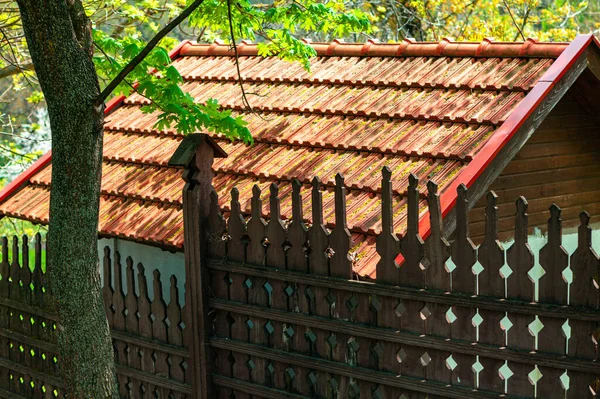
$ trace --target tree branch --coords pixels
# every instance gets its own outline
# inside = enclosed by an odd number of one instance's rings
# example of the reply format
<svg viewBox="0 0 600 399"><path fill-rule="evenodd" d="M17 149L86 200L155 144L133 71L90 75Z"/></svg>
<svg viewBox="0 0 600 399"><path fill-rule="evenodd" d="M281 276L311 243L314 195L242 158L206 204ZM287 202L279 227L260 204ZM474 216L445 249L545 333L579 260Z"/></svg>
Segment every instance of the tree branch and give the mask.
<svg viewBox="0 0 600 399"><path fill-rule="evenodd" d="M506 2L506 0L502 0L503 3L508 12L511 19L514 25L518 32L517 35L517 39L519 35L522 37L523 41L526 41L526 39L522 31L516 21L510 8Z"/></svg>
<svg viewBox="0 0 600 399"><path fill-rule="evenodd" d="M179 16L174 19L152 38L140 53L129 62L113 80L109 83L96 100L96 105L99 106L103 103L117 86L126 78L128 74L134 70L157 45L161 40L183 21L196 9L202 4L204 0L195 0L191 5L182 12Z"/></svg>
<svg viewBox="0 0 600 399"><path fill-rule="evenodd" d="M15 75L21 72L26 71L33 71L34 67L32 63L30 63L20 66L12 65L7 67L0 70L0 79Z"/></svg>

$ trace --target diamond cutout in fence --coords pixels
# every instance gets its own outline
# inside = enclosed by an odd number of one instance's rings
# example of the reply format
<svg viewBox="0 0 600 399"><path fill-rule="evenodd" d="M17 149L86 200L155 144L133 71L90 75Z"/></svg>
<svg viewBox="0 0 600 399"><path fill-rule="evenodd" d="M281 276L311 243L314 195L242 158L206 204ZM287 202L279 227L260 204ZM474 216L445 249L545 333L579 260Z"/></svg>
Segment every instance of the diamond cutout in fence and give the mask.
<svg viewBox="0 0 600 399"><path fill-rule="evenodd" d="M479 275L484 269L484 268L478 260L472 267L471 270L474 275Z"/></svg>
<svg viewBox="0 0 600 399"><path fill-rule="evenodd" d="M528 374L528 379L531 384L531 385L535 385L543 376L537 365L536 365L532 371Z"/></svg>
<svg viewBox="0 0 600 399"><path fill-rule="evenodd" d="M402 302L399 302L395 309L395 313L397 317L401 317L406 311L406 307L404 306Z"/></svg>
<svg viewBox="0 0 600 399"><path fill-rule="evenodd" d="M382 359L383 353L383 347L378 343L376 343L370 347L370 352L373 357L378 360Z"/></svg>
<svg viewBox="0 0 600 399"><path fill-rule="evenodd" d="M502 367L499 368L498 373L501 378L506 381L507 380L512 377L513 373L514 374L506 362L505 363Z"/></svg>
<svg viewBox="0 0 600 399"><path fill-rule="evenodd" d="M477 328L478 327L480 326L483 321L483 319L479 313L478 310L477 312L472 318L472 325Z"/></svg>
<svg viewBox="0 0 600 399"><path fill-rule="evenodd" d="M377 386L377 387L372 389L372 398L375 399L383 399L383 393L381 387Z"/></svg>
<svg viewBox="0 0 600 399"><path fill-rule="evenodd" d="M428 352L425 352L420 358L420 362L424 368L425 367L428 366L432 360Z"/></svg>
<svg viewBox="0 0 600 399"><path fill-rule="evenodd" d="M504 264L499 270L501 278L507 279L513 272L509 265L508 264Z"/></svg>
<svg viewBox="0 0 600 399"><path fill-rule="evenodd" d="M315 295L311 287L307 287L305 290L305 295L307 299L310 303L314 303L315 297Z"/></svg>
<svg viewBox="0 0 600 399"><path fill-rule="evenodd" d="M540 265L536 263L527 273L528 276L530 280L531 281L535 283L542 277L546 274L545 268L544 270Z"/></svg>
<svg viewBox="0 0 600 399"><path fill-rule="evenodd" d="M246 325L248 330L252 330L254 327L254 323L249 317L246 322Z"/></svg>
<svg viewBox="0 0 600 399"><path fill-rule="evenodd" d="M565 337L568 339L571 337L571 328L568 320L564 322L561 329Z"/></svg>
<svg viewBox="0 0 600 399"><path fill-rule="evenodd" d="M269 336L273 334L275 330L273 325L272 325L271 321L267 321L264 326L264 330L267 335Z"/></svg>
<svg viewBox="0 0 600 399"><path fill-rule="evenodd" d="M273 287L271 285L268 281L266 281L263 286L264 289L269 297L271 296L273 291Z"/></svg>
<svg viewBox="0 0 600 399"><path fill-rule="evenodd" d="M311 330L309 330L305 333L305 337L308 342L312 344L316 343L317 337Z"/></svg>
<svg viewBox="0 0 600 399"><path fill-rule="evenodd" d="M270 363L266 366L265 370L267 373L268 374L272 376L275 372L275 369L272 363Z"/></svg>
<svg viewBox="0 0 600 399"><path fill-rule="evenodd" d="M451 371L453 371L457 366L458 365L455 360L454 360L452 355L450 355L447 359L446 357L445 363L446 367Z"/></svg>
<svg viewBox="0 0 600 399"><path fill-rule="evenodd" d="M354 294L346 301L346 305L349 311L352 313L355 311L358 306L358 300Z"/></svg>
<svg viewBox="0 0 600 399"><path fill-rule="evenodd" d="M295 332L293 328L290 326L284 330L284 332L285 336L289 339L290 339L294 336Z"/></svg>
<svg viewBox="0 0 600 399"><path fill-rule="evenodd" d="M339 390L339 384L336 378L332 378L329 380L329 384L331 388L332 392L332 393L337 394L337 393Z"/></svg>
<svg viewBox="0 0 600 399"><path fill-rule="evenodd" d="M360 396L360 389L354 380L349 384L348 389L348 394L349 398L356 399L358 399Z"/></svg>
<svg viewBox="0 0 600 399"><path fill-rule="evenodd" d="M249 359L246 363L246 367L247 367L249 371L253 371L254 370L256 365L255 364L252 359Z"/></svg>
<svg viewBox="0 0 600 399"><path fill-rule="evenodd" d="M229 274L230 273L226 273L224 277L223 278L224 281L227 286L231 286L233 283L233 281Z"/></svg>
<svg viewBox="0 0 600 399"><path fill-rule="evenodd" d="M289 367L285 370L286 378L287 378L291 381L292 380L296 377L296 374L293 368Z"/></svg>
<svg viewBox="0 0 600 399"><path fill-rule="evenodd" d="M337 339L335 335L332 332L326 340L331 349L335 348L337 345Z"/></svg>
<svg viewBox="0 0 600 399"><path fill-rule="evenodd" d="M456 315L453 312L452 307L451 307L447 310L445 317L447 322L450 324L454 323L457 319Z"/></svg>
<svg viewBox="0 0 600 399"><path fill-rule="evenodd" d="M444 267L447 273L451 273L456 269L456 265L455 264L452 260L451 258L448 258L446 262Z"/></svg>
<svg viewBox="0 0 600 399"><path fill-rule="evenodd" d="M500 322L500 326L502 330L507 331L508 331L512 328L513 324L509 318L507 317L509 316L505 316Z"/></svg>
<svg viewBox="0 0 600 399"><path fill-rule="evenodd" d="M284 292L287 297L291 297L294 294L295 290L291 285L287 285L285 289L284 288Z"/></svg>
<svg viewBox="0 0 600 399"><path fill-rule="evenodd" d="M397 353L396 356L396 360L397 358L398 363L402 363L405 360L407 356L407 354L404 349L401 348Z"/></svg>
<svg viewBox="0 0 600 399"><path fill-rule="evenodd" d="M376 295L372 295L370 298L370 306L373 311L377 313L380 312L382 304L378 297Z"/></svg>
<svg viewBox="0 0 600 399"><path fill-rule="evenodd" d="M573 281L573 273L570 267L566 268L562 271L562 277L564 281L568 284L571 284Z"/></svg>
<svg viewBox="0 0 600 399"><path fill-rule="evenodd" d="M330 307L334 307L335 304L337 299L335 295L333 295L330 291L326 296L326 298L325 298Z"/></svg>
<svg viewBox="0 0 600 399"><path fill-rule="evenodd" d="M307 376L307 381L309 385L309 386L313 387L317 384L318 380L318 378L315 372L313 371L311 371Z"/></svg>
<svg viewBox="0 0 600 399"><path fill-rule="evenodd" d="M569 389L570 385L570 378L567 371L565 371L559 378L561 385L563 388L563 390L565 390Z"/></svg>
<svg viewBox="0 0 600 399"><path fill-rule="evenodd" d="M480 362L478 358L474 364L472 364L471 369L475 374L479 374L480 372L484 370L484 368L481 362Z"/></svg>
<svg viewBox="0 0 600 399"><path fill-rule="evenodd" d="M357 340L353 337L352 337L348 340L347 344L349 351L353 353L357 353L359 349L360 346Z"/></svg>
<svg viewBox="0 0 600 399"><path fill-rule="evenodd" d="M530 334L534 337L538 335L540 331L544 328L544 326L540 319L536 315L535 318L528 326L528 330Z"/></svg>
<svg viewBox="0 0 600 399"><path fill-rule="evenodd" d="M244 281L243 285L246 290L250 290L253 286L252 280L250 278L246 278Z"/></svg>
<svg viewBox="0 0 600 399"><path fill-rule="evenodd" d="M420 311L420 315L421 319L425 321L426 320L430 317L432 313L431 312L426 305Z"/></svg>

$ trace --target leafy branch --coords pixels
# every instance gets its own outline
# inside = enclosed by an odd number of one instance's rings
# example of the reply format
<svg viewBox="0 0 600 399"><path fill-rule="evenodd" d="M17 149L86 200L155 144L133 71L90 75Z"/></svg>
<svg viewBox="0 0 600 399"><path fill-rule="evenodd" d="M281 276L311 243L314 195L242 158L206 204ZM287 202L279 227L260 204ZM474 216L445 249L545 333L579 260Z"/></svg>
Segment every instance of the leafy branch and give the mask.
<svg viewBox="0 0 600 399"><path fill-rule="evenodd" d="M95 105L100 106L123 81L150 53L159 43L166 36L176 27L189 17L191 13L197 9L205 0L195 0L192 4L185 9L181 14L170 22L153 37L147 44L121 71L104 89L97 99Z"/></svg>

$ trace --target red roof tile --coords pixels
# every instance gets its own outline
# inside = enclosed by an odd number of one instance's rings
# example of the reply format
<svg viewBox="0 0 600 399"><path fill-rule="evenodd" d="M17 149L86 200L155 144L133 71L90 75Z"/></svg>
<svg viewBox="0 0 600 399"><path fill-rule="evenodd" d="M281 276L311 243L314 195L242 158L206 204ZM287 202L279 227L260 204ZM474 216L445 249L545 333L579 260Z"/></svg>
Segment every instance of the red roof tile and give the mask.
<svg viewBox="0 0 600 399"><path fill-rule="evenodd" d="M343 172L347 186L348 225L352 233L354 251L358 254L355 270L359 275L373 277L378 257L375 251L375 235L380 229L379 185L381 168L386 165L392 169L396 231L401 233L405 230L407 175L413 173L423 180L432 179L439 183L441 193L454 190L461 171L486 163L478 158L490 140L528 94L551 68L568 44L538 43L530 40L524 43L455 43L444 40L439 43L345 44L338 42L313 44L319 56L311 62L311 72L273 57L258 57L256 45L244 43L239 46L241 71L254 112L246 115L241 100L234 57L227 45L182 44L174 63L186 81L182 87L200 102L213 97L236 114L244 114L256 143L251 147L216 136L217 141L230 156L215 161L215 185L223 211L228 212L231 188L238 187L243 211L249 212L252 185L258 184L264 196L264 215L268 218L268 186L273 182L280 183L281 211L284 218L291 217L291 180L298 177L305 185L305 197L313 175L320 176L324 185L324 219L333 227L333 189L335 173ZM141 113L140 107L148 101L136 93L118 104L106 119L99 234L155 244L175 249L183 246L183 226L181 206L182 170L166 164L182 139L173 129L158 131L154 128L157 115ZM22 190L1 194L0 213L47 224L51 164L30 171L19 185L29 182ZM443 206L451 206L451 197L442 197ZM307 201L304 215L310 215L310 205ZM422 192L422 215L425 211L425 200Z"/></svg>

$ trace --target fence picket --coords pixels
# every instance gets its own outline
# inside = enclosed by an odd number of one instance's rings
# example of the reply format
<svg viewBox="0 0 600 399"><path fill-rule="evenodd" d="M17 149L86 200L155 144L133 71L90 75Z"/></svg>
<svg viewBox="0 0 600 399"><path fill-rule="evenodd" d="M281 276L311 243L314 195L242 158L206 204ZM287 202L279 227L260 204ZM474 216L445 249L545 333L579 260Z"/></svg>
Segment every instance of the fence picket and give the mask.
<svg viewBox="0 0 600 399"><path fill-rule="evenodd" d="M209 216L207 220L207 225L209 242L208 249L209 256L217 258L223 258L226 254L226 223L220 208L219 203L218 195L213 186L210 195L210 200L211 200Z"/></svg>
<svg viewBox="0 0 600 399"><path fill-rule="evenodd" d="M266 231L266 237L268 241L266 265L271 267L282 268L286 268L286 254L285 247L287 231L286 230L281 219L280 210L279 187L273 182L270 187L270 215Z"/></svg>
<svg viewBox="0 0 600 399"><path fill-rule="evenodd" d="M113 326L113 316L112 299L114 292L112 285L111 256L109 247L105 245L104 249L103 266L103 275L104 283L102 289L102 294L104 301L105 311L107 318L109 326Z"/></svg>
<svg viewBox="0 0 600 399"><path fill-rule="evenodd" d="M334 228L329 236L329 244L333 253L330 260L330 276L349 279L352 277L352 262L350 258L351 240L351 235L347 227L346 206L346 189L344 185L344 178L342 174L338 173L335 178L336 183L335 190L335 217L336 223Z"/></svg>
<svg viewBox="0 0 600 399"><path fill-rule="evenodd" d="M528 301L534 301L534 284L528 274L534 266L534 255L528 243L528 218L527 211L528 203L524 197L519 197L516 202L515 226L514 243L507 250L506 254L508 266L513 270L507 280L507 297ZM509 312L507 316L513 324L508 333L507 342L509 346L530 351L535 351L535 337L531 331L530 324L535 321L535 317ZM513 374L508 380L507 393L524 396L534 396L534 387L527 377L534 367L508 361L508 366Z"/></svg>
<svg viewBox="0 0 600 399"><path fill-rule="evenodd" d="M247 262L251 264L260 265L264 265L266 253L265 243L266 229L266 222L262 217L262 206L261 191L258 185L254 185L252 190L251 211L251 217L247 226L247 230L250 241L247 248Z"/></svg>
<svg viewBox="0 0 600 399"><path fill-rule="evenodd" d="M377 238L376 244L377 252L381 256L376 268L376 276L377 282L393 285L398 285L400 281L399 278L400 275L396 258L400 250L400 241L394 232L393 207L391 173L391 169L385 165L382 170L381 202L382 206L382 229Z"/></svg>
<svg viewBox="0 0 600 399"><path fill-rule="evenodd" d="M234 187L231 191L231 210L227 225L229 237L229 241L227 245L227 258L236 261L245 262L246 260L247 241L246 230L247 226L241 211L241 207L239 201L239 193L238 189Z"/></svg>
<svg viewBox="0 0 600 399"><path fill-rule="evenodd" d="M479 295L501 298L505 298L505 283L500 271L505 262L505 252L498 238L498 216L497 195L491 190L487 196L487 204L485 212L485 237L478 250L478 259L483 268L477 277L477 291ZM481 320L478 328L479 332L479 342L500 347L506 345L506 330L501 327L501 321L505 316L505 312L478 309L478 313ZM480 357L479 361L483 368L479 375L479 388L499 392L504 392L504 382L499 375L499 370L504 364L504 360L484 357Z"/></svg>
<svg viewBox="0 0 600 399"><path fill-rule="evenodd" d="M407 228L406 233L401 242L401 253L403 258L403 262L400 266L400 282L402 286L411 286L420 288L424 286L424 273L421 267L421 262L424 257L424 243L419 233L419 197L418 188L419 180L412 172L409 176L409 183L407 195L408 200L407 217Z"/></svg>
<svg viewBox="0 0 600 399"><path fill-rule="evenodd" d="M560 217L561 209L553 203L550 207L550 217L548 221L548 243L541 248L539 255L539 262L545 273L539 280L539 303L548 303L567 304L568 287L562 275L563 271L568 267L569 256L562 244L562 221ZM538 334L538 351L560 355L566 355L566 337L562 329L565 319L545 317L540 317L540 321L544 326ZM564 389L559 377L564 373L564 369L551 368L540 365L539 369L542 376L541 382L537 384L537 393L539 397L550 397L559 393L564 397Z"/></svg>
<svg viewBox="0 0 600 399"><path fill-rule="evenodd" d="M451 259L455 266L450 275L452 293L465 293L473 295L477 292L476 277L472 270L476 260L476 248L469 237L468 222L468 211L467 188L462 183L457 189L457 196L456 213L457 225L455 233L455 239L451 246ZM468 342L476 342L476 329L473 325L473 318L476 314L476 309L462 306L447 306L446 317L450 326L450 337ZM451 372L451 385L476 387L472 366L476 361L476 356L457 353L453 353L444 361Z"/></svg>
<svg viewBox="0 0 600 399"><path fill-rule="evenodd" d="M578 228L578 247L571 256L570 262L573 279L570 289L570 305L579 306L584 306L594 309L598 309L598 290L594 284L598 278L600 259L592 247L592 230L590 226L590 215L584 211L580 215L580 224ZM568 342L568 352L569 356L591 359L595 359L598 355L597 344L592 341L598 337L598 322L588 322L573 320L569 320L571 336ZM597 376L590 373L576 372L569 372L571 388L567 392L567 398L576 398L588 393L588 388Z"/></svg>
<svg viewBox="0 0 600 399"><path fill-rule="evenodd" d="M328 231L323 222L323 202L321 188L321 182L318 177L314 177L312 181L312 225L308 231L309 245L309 265L310 273L320 275L329 275L329 260L326 254L326 250L328 241Z"/></svg>
<svg viewBox="0 0 600 399"><path fill-rule="evenodd" d="M301 192L302 184L297 178L292 181L292 220L288 227L288 236L290 247L287 254L287 265L289 270L301 271L305 272L308 271L308 261L306 249L308 230L304 221L302 196Z"/></svg>

